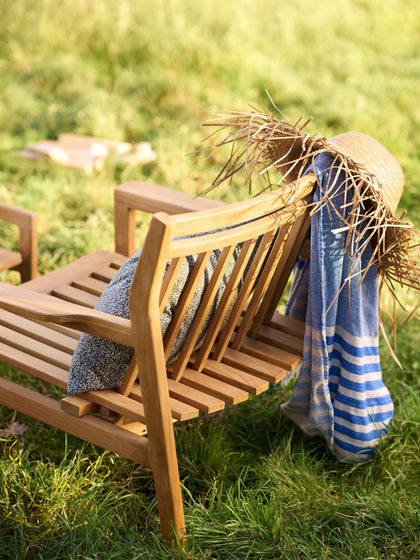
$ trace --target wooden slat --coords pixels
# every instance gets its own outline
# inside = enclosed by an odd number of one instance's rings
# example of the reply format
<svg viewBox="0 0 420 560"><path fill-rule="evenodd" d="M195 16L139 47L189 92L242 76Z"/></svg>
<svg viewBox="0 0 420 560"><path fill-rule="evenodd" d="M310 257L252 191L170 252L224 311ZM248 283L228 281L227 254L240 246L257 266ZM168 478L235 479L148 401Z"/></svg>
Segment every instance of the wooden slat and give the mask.
<svg viewBox="0 0 420 560"><path fill-rule="evenodd" d="M91 273L92 278L96 279L100 281L108 284L112 279L115 275L119 268L125 261L121 258L122 262L118 263L118 267L115 263L115 266L105 266L94 269Z"/></svg>
<svg viewBox="0 0 420 560"><path fill-rule="evenodd" d="M242 352L228 347L226 350L222 362L245 371L247 371L271 383L278 383L285 377L286 373L285 369L279 366Z"/></svg>
<svg viewBox="0 0 420 560"><path fill-rule="evenodd" d="M226 324L223 330L223 336L220 336L213 352L213 357L218 360L223 356L239 321L247 302L248 297L253 288L258 276L259 266L264 261L269 247L269 243L272 239L273 233L269 232L262 239L251 263L250 264L248 272L236 299L234 307L229 316Z"/></svg>
<svg viewBox="0 0 420 560"><path fill-rule="evenodd" d="M76 343L79 339L81 335L81 331L62 325L53 323L46 321L38 321L35 319L32 320L40 325L44 326L51 330L62 334L67 337L75 339Z"/></svg>
<svg viewBox="0 0 420 560"><path fill-rule="evenodd" d="M138 367L136 358L135 353L131 359L131 360L123 379L118 388L118 392L126 396L130 394L131 390L138 378Z"/></svg>
<svg viewBox="0 0 420 560"><path fill-rule="evenodd" d="M303 340L300 338L280 331L271 327L265 326L263 325L259 330L257 335L258 339L266 343L298 355L302 355L303 351Z"/></svg>
<svg viewBox="0 0 420 560"><path fill-rule="evenodd" d="M172 377L177 380L179 380L189 360L202 329L220 286L223 276L233 254L235 247L230 246L223 249L218 260L209 282L193 320L190 329L182 347L180 354L173 368Z"/></svg>
<svg viewBox="0 0 420 560"><path fill-rule="evenodd" d="M98 297L102 295L103 291L105 290L109 283L92 277L87 277L87 278L80 280L72 282L72 286L78 289L94 295Z"/></svg>
<svg viewBox="0 0 420 560"><path fill-rule="evenodd" d="M0 360L12 366L17 368L64 389L67 389L68 371L38 358L16 349L11 352L10 345L0 342Z"/></svg>
<svg viewBox="0 0 420 560"><path fill-rule="evenodd" d="M219 362L208 358L202 371L206 374L250 393L258 395L269 388L269 383L266 381L249 373L224 363Z"/></svg>
<svg viewBox="0 0 420 560"><path fill-rule="evenodd" d="M237 293L239 283L243 277L244 271L248 263L251 254L255 246L256 239L244 243L223 294L213 318L212 319L202 345L194 358L194 370L201 371L214 346L214 343L222 326L224 320L234 304L232 303ZM224 333L222 336L229 336Z"/></svg>
<svg viewBox="0 0 420 560"><path fill-rule="evenodd" d="M203 274L206 266L212 253L208 252L199 255L193 269L190 273L187 282L170 323L164 339L165 351L165 359L167 359L169 355L187 311L193 298L198 285Z"/></svg>
<svg viewBox="0 0 420 560"><path fill-rule="evenodd" d="M258 309L268 284L274 272L276 266L281 256L281 250L283 247L289 230L292 225L288 224L278 230L275 237L272 242L270 249L263 266L260 271L256 285L253 291L252 296L233 341L232 347L236 349L240 348Z"/></svg>
<svg viewBox="0 0 420 560"><path fill-rule="evenodd" d="M10 346L10 351L12 352L16 349L64 369L69 369L71 361L71 355L56 348L51 344L45 344L31 337L22 334L0 324L0 341Z"/></svg>
<svg viewBox="0 0 420 560"><path fill-rule="evenodd" d="M237 404L248 399L249 394L245 391L209 376L190 369L186 367L182 379L182 383L207 393L221 399L230 404Z"/></svg>
<svg viewBox="0 0 420 560"><path fill-rule="evenodd" d="M107 251L95 251L69 264L21 285L26 289L41 293L50 293L59 286L65 285L72 281L89 276L93 270L99 269L103 266L109 266L110 263L119 263L119 267L126 259L126 257Z"/></svg>
<svg viewBox="0 0 420 560"><path fill-rule="evenodd" d="M97 390L83 393L79 396L89 401L107 408L120 414L125 415L140 421L140 422L145 423L144 409L142 403L139 402L124 396L112 390Z"/></svg>
<svg viewBox="0 0 420 560"><path fill-rule="evenodd" d="M199 409L170 396L170 405L173 418L179 421L183 421L191 419L197 417L199 413ZM129 396L135 400L142 402L142 398L140 386L137 382L133 387L131 392Z"/></svg>
<svg viewBox="0 0 420 560"><path fill-rule="evenodd" d="M221 399L189 386L182 383L177 382L170 378L168 378L168 387L170 396L180 401L188 404L206 413L213 413L222 410L225 406L225 402Z"/></svg>
<svg viewBox="0 0 420 560"><path fill-rule="evenodd" d="M241 348L243 352L248 353L252 355L284 368L289 371L294 370L301 362L301 357L299 356L274 347L260 341L247 337L246 337Z"/></svg>
<svg viewBox="0 0 420 560"><path fill-rule="evenodd" d="M249 334L254 337L262 324L268 324L276 311L278 304L286 286L292 270L295 264L301 247L310 226L310 217L309 212L305 212L296 220L285 245L278 265L265 294L264 299L254 318ZM306 200L310 203L311 197ZM314 186L316 179L313 179Z"/></svg>
<svg viewBox="0 0 420 560"><path fill-rule="evenodd" d="M303 339L305 332L305 322L296 319L292 317L283 315L277 312L272 316L270 322L270 326L278 329L284 332L298 337Z"/></svg>
<svg viewBox="0 0 420 560"><path fill-rule="evenodd" d="M172 259L166 271L162 284L160 295L160 314L162 314L167 301L175 283L184 260L185 259L180 258Z"/></svg>
<svg viewBox="0 0 420 560"><path fill-rule="evenodd" d="M51 295L63 300L90 308L94 308L98 300L98 297L78 289L72 286L64 285L56 288L52 290Z"/></svg>
<svg viewBox="0 0 420 560"><path fill-rule="evenodd" d="M36 323L33 321L2 309L0 312L0 325L3 325L15 331L29 336L43 343L47 344L52 342L54 347L70 354L73 354L77 344L77 339L72 336L68 336L44 324Z"/></svg>
<svg viewBox="0 0 420 560"><path fill-rule="evenodd" d="M310 247L311 243L310 240L310 236L308 236L305 240L301 248L299 253L299 257L303 260L305 260L309 258L310 256Z"/></svg>

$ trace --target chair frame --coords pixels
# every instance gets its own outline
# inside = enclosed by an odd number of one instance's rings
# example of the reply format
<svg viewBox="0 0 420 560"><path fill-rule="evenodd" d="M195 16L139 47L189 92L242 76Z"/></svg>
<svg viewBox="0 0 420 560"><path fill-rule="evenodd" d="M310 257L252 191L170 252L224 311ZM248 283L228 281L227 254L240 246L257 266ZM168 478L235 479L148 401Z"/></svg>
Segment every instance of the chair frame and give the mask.
<svg viewBox="0 0 420 560"><path fill-rule="evenodd" d="M31 211L6 204L0 202L0 220L14 225L19 228L19 251L8 250L0 248L0 271L13 269L19 271L23 283L37 277L38 267L38 247L37 224L37 214Z"/></svg>
<svg viewBox="0 0 420 560"><path fill-rule="evenodd" d="M236 404L268 388L270 382L278 382L300 363L303 343L304 324L278 313L276 308L308 232L311 195L316 179L311 175L282 189L241 203L226 205L135 181L115 188L115 247L124 254L98 251L60 269L17 287L0 284L0 360L65 389L69 364L80 333L86 332L132 346L136 352L126 375L118 390L91 391L58 401L0 376L0 403L130 459L152 469L163 538L178 543L186 534L173 424L176 420L187 420L201 413L221 410L226 402ZM156 212L161 207L166 211L154 214L132 283L129 300L130 320L107 315L92 308L98 296L118 267L133 250L136 211ZM194 293L205 263L212 251L224 247L179 357L168 367L166 358ZM164 340L161 333L160 317L184 256L199 254ZM196 348L197 336L237 242L243 243L229 282L200 347ZM254 257L246 266L252 250ZM231 315L224 320L228 307Z"/></svg>

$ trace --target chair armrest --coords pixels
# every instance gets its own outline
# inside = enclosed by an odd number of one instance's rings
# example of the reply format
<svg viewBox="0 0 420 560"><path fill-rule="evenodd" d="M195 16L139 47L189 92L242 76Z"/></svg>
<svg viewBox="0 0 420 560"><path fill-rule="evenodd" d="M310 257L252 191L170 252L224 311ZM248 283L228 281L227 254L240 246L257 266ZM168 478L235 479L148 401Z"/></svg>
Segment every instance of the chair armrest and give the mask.
<svg viewBox="0 0 420 560"><path fill-rule="evenodd" d="M28 210L1 203L0 204L0 220L16 225L19 229L19 251L22 256L22 262L19 266L22 282L30 280L37 276L38 266L38 249L37 226L37 214Z"/></svg>
<svg viewBox="0 0 420 560"><path fill-rule="evenodd" d="M0 315L2 309L35 321L63 324L72 328L126 345L133 346L131 323L128 319L118 317L92 309L65 301L52 296L31 291L21 287L0 283Z"/></svg>
<svg viewBox="0 0 420 560"><path fill-rule="evenodd" d="M149 213L164 212L168 214L176 214L218 207L224 205L224 203L168 188L148 183L137 181L133 181L115 187L114 194L115 251L126 256L130 256L136 251L135 240L135 212L140 211Z"/></svg>

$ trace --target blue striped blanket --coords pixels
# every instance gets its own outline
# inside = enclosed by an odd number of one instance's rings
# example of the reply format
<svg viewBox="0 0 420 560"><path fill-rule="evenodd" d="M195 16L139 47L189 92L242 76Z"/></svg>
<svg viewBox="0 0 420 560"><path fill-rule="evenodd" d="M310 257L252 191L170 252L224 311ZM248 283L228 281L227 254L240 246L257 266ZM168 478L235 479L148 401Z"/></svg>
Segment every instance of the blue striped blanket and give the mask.
<svg viewBox="0 0 420 560"><path fill-rule="evenodd" d="M372 255L370 243L360 256L357 243L351 255L345 251L348 231L333 232L343 225L342 219L329 204L324 204L311 218L311 258L305 261L298 261L286 311L289 315L306 321L303 360L289 402L282 404L282 410L310 436L322 436L326 441L329 449L338 460L356 462L367 460L374 454L379 441L388 431L392 422L393 408L391 397L382 380L378 344L378 284L376 266L372 264L365 273ZM352 196L351 190L342 171L332 169L333 157L325 153L315 157L314 166L319 182L314 198L315 203L322 199L324 192L332 188L329 196L333 206L341 212ZM351 269L352 281L345 281Z"/></svg>

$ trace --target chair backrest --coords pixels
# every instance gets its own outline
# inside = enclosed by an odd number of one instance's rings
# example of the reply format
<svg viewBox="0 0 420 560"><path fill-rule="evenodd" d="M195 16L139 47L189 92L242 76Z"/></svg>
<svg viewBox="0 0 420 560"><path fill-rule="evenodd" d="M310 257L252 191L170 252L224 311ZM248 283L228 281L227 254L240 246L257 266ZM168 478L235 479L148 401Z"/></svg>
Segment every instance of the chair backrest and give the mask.
<svg viewBox="0 0 420 560"><path fill-rule="evenodd" d="M309 227L309 204L316 179L310 175L293 184L239 203L211 210L171 216L162 213L154 214L130 291L130 312L135 340L139 341L136 353L139 369L152 372L165 371L168 359L171 378L180 381L187 368L202 371L209 356L214 360L221 360L228 345L239 350L246 337L255 335L261 326L268 323L277 306ZM169 325L162 341L162 316L170 308L171 315ZM175 306L172 301L182 270L188 272L180 286ZM183 341L177 349L178 338Z"/></svg>

